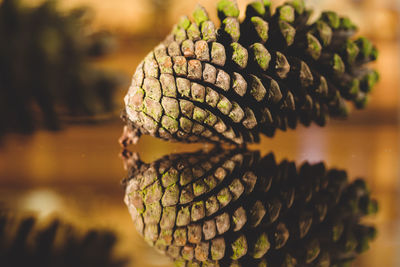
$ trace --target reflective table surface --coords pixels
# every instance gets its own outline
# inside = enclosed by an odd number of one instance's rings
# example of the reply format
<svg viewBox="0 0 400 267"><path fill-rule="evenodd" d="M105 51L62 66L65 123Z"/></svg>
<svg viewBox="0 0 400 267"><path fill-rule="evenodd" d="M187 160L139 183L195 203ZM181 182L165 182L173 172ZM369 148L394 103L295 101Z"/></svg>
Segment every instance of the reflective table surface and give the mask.
<svg viewBox="0 0 400 267"><path fill-rule="evenodd" d="M124 191L121 181L127 174L123 167L123 162L119 156L121 150L117 142L122 127L120 122L85 127L73 126L60 133L39 132L26 140L10 137L0 153L0 202L10 209L33 212L44 220L54 217L76 224L83 228L93 227L109 229L116 232L119 240L116 247L116 255L131 258L131 266L171 266L170 261L150 247L137 232L124 202ZM346 169L350 181L360 177L364 178L380 207L377 215L367 216L363 221L376 225L378 232L376 240L372 242L368 251L356 258L355 266L396 266L399 235L399 218L397 208L398 198L398 142L399 132L398 128L385 125L373 126L353 125L351 121L331 122L327 128L313 127L278 133L274 139L263 138L261 144L249 147L258 150L263 157L272 151L278 163L284 159L295 162L298 166L305 161L316 163L323 161L328 168ZM141 160L148 163L171 153L192 152L204 148L210 149L211 145L197 144L193 145L169 143L149 137L143 137L138 145L130 147L131 151L139 153Z"/></svg>

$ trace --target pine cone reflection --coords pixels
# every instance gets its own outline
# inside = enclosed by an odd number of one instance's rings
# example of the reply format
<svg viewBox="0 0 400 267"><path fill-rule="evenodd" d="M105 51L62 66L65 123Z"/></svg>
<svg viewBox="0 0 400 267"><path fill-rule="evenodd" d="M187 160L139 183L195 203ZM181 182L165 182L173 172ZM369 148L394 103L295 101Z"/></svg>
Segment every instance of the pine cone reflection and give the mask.
<svg viewBox="0 0 400 267"><path fill-rule="evenodd" d="M364 181L360 179L349 182L345 171L334 169L327 170L323 163L315 164L304 163L298 169L294 162L283 160L280 164L276 162L273 154L261 157L259 152L242 149L230 150L217 148L210 152L201 151L194 153L171 154L149 164L144 163L137 157L129 157L129 174L124 183L126 187L125 201L132 216L136 229L150 245L172 258L178 266L327 266L344 263L353 260L357 254L367 249L375 234L375 228L360 224L361 217L377 212L377 203L370 198L370 194Z"/></svg>
<svg viewBox="0 0 400 267"><path fill-rule="evenodd" d="M85 231L76 225L67 224L59 220L54 220L45 224L36 218L13 212L4 211L0 206L0 266L9 267L35 266L48 267L85 267L89 266L108 267L120 267L127 266L127 259L115 257L115 246L117 242L117 238L114 232L108 230L94 229L86 229Z"/></svg>

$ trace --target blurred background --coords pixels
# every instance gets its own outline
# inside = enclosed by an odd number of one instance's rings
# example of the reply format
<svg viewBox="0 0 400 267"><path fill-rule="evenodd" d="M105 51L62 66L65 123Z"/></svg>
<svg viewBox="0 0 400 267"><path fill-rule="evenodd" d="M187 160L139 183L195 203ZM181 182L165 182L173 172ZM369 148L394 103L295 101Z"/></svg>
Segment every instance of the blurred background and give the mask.
<svg viewBox="0 0 400 267"><path fill-rule="evenodd" d="M139 62L171 29L179 16L190 13L198 1L206 7L215 23L217 19L215 9L216 1L206 0L67 0L51 1L51 8L29 15L32 8L43 7L43 0L21 0L13 14L3 7L15 1L0 0L2 6L1 39L0 52L2 79L10 73L16 76L9 83L17 88L37 82L50 90L55 87L57 98L53 104L44 94L34 95L29 91L13 96L12 104L0 101L0 122L11 121L6 107L15 108L24 122L22 126L14 123L10 128L0 128L0 203L12 210L32 212L44 220L57 217L83 227L100 227L114 230L118 236L117 255L129 256L133 266L171 266L168 260L155 253L136 233L123 200L124 193L119 181L125 177L118 141L123 125L118 116L123 104L123 97L129 85L130 78ZM350 17L359 27L359 33L371 39L378 48L380 56L374 66L380 72L380 81L372 93L369 104L365 110L352 112L348 120L331 120L326 127L299 127L296 131L278 132L273 139L262 138L260 144L250 146L251 149L260 149L263 155L273 151L279 161L286 158L300 163L304 161L316 162L325 161L328 166L347 170L351 178L365 178L380 206L379 214L369 220L378 226L378 237L369 250L357 259L354 266L400 266L400 119L400 41L400 0L306 0L307 5L314 8L317 17L319 11L329 9ZM189 145L163 142L150 137L142 137L138 145L131 147L131 151L137 151L143 161L150 162L166 154L201 149L203 144ZM31 73L16 63L27 61L31 54L16 44L26 41L38 45L51 60L42 63L51 73ZM40 46L42 41L61 32L65 34L45 48ZM32 35L25 34L23 24L32 25ZM79 16L79 24L66 20L72 16ZM7 29L4 22L7 18L16 28ZM249 1L238 0L242 12ZM82 103L73 105L67 99L80 99ZM19 37L6 46L9 35ZM32 109L24 110L25 104L34 102ZM80 94L70 88L81 88L86 93ZM60 59L59 53L66 53L65 59ZM274 0L275 6L285 1Z"/></svg>

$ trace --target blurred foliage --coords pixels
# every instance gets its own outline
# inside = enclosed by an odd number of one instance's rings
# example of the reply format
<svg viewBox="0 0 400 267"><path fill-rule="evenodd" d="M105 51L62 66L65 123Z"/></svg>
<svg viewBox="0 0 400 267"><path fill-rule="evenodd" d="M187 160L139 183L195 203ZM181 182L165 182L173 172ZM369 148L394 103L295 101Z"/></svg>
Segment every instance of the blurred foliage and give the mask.
<svg viewBox="0 0 400 267"><path fill-rule="evenodd" d="M113 73L93 68L90 61L111 52L114 45L114 39L106 32L91 32L89 27L90 13L86 8L76 8L67 12L61 12L57 7L57 0L47 0L35 7L27 7L22 5L19 0L4 0L0 5L0 81L0 136L7 132L32 133L36 128L44 127L51 130L59 129L64 118L87 116L112 111L113 105L112 95L119 82L118 77Z"/></svg>
<svg viewBox="0 0 400 267"><path fill-rule="evenodd" d="M149 30L149 33L151 33L162 36L163 35L167 33L165 31L169 28L166 25L166 17L168 17L168 13L169 11L172 7L172 1L170 0L150 0L151 7L152 11L152 19L150 24L149 25L152 30Z"/></svg>
<svg viewBox="0 0 400 267"><path fill-rule="evenodd" d="M42 266L40 267L52 266L62 267L71 266L77 267L82 266L93 266L104 267L109 266L118 267L126 265L126 261L121 259L115 259L113 253L113 249L116 242L116 236L111 232L103 230L90 230L82 234L76 227L55 220L44 226L37 222L36 218L17 215L12 215L6 212L0 210L0 266Z"/></svg>

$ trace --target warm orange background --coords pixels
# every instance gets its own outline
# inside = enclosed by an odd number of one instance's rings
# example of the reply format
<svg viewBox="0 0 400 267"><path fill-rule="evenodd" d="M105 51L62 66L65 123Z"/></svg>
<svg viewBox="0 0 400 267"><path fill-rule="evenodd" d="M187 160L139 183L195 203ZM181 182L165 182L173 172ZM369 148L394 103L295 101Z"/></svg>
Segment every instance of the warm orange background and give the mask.
<svg viewBox="0 0 400 267"><path fill-rule="evenodd" d="M328 166L346 169L352 178L362 177L367 180L380 205L380 213L369 220L377 224L379 235L369 251L358 258L354 266L400 266L400 221L398 204L400 199L399 89L400 81L399 26L400 4L395 0L314 0L306 2L317 10L330 9L349 16L360 26L360 32L373 40L380 50L379 60L375 64L381 75L381 80L372 94L370 104L366 110L353 112L347 121L331 121L326 128L313 127L307 128L301 127L295 131L279 132L274 139L263 138L261 144L249 146L252 149L260 149L264 155L272 150L278 159L288 158L299 163L303 161L325 161ZM125 174L118 154L120 149L117 142L123 124L117 120L106 124L87 126L70 126L58 133L40 132L28 137L7 136L0 150L0 201L10 208L33 211L42 217L57 216L85 227L108 227L118 232L120 241L117 251L118 255L127 255L132 258L132 266L171 266L169 262L149 248L135 232L127 210L123 203L123 191L119 184ZM64 9L83 4L93 8L93 29L106 29L116 34L119 44L117 52L94 64L116 70L130 77L142 57L160 41L180 15L189 14L197 1L159 0L62 0L59 5ZM144 161L152 161L168 153L195 150L203 145L188 145L164 142L150 137L143 137L137 145L130 148L138 152ZM198 1L211 10L210 14L216 22L216 12L212 12L216 1ZM117 102L122 106L122 97L128 85L125 85L118 94ZM243 11L247 2L243 0L238 2ZM40 1L24 0L30 5ZM273 1L277 4L283 1Z"/></svg>

